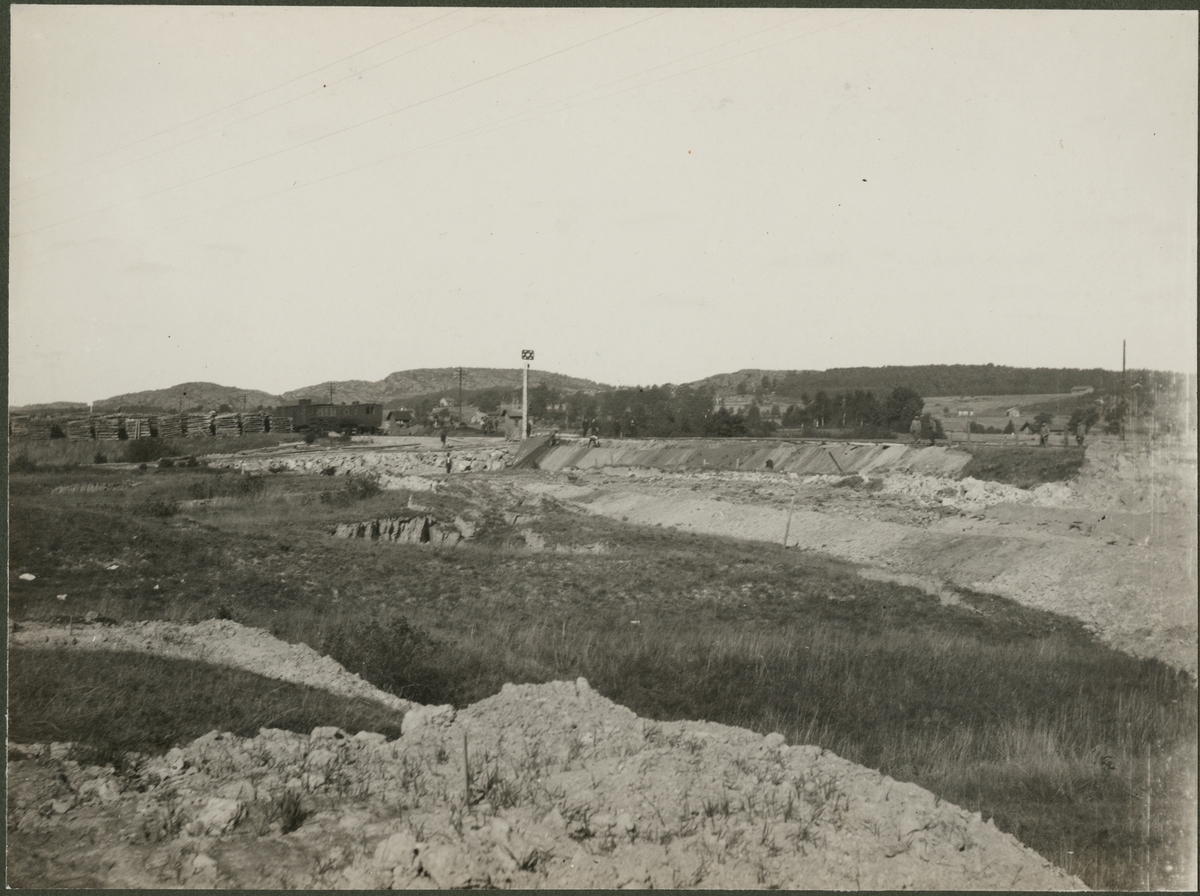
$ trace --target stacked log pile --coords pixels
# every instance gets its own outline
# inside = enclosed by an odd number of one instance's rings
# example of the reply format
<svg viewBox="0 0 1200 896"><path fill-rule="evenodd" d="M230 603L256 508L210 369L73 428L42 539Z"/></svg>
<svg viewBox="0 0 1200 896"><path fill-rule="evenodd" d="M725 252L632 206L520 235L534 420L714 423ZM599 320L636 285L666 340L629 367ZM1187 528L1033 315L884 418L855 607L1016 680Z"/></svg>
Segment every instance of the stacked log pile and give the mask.
<svg viewBox="0 0 1200 896"><path fill-rule="evenodd" d="M187 415L183 414L170 414L170 415L159 416L157 430L159 436L164 439L175 438L186 436L187 432L186 424L187 420Z"/></svg>
<svg viewBox="0 0 1200 896"><path fill-rule="evenodd" d="M254 434L266 432L265 423L265 416L260 413L245 413L241 415L241 432L244 434Z"/></svg>
<svg viewBox="0 0 1200 896"><path fill-rule="evenodd" d="M213 434L213 422L216 415L214 411L206 414L190 414L186 415L186 434L188 438L202 438Z"/></svg>
<svg viewBox="0 0 1200 896"><path fill-rule="evenodd" d="M150 416L130 416L125 418L124 426L127 438L131 440L149 438L157 436L157 418Z"/></svg>
<svg viewBox="0 0 1200 896"><path fill-rule="evenodd" d="M266 418L268 431L275 433L289 433L293 432L293 423L291 417L283 415L268 415Z"/></svg>
<svg viewBox="0 0 1200 896"><path fill-rule="evenodd" d="M9 435L14 437L25 436L29 435L30 429L30 418L27 416L13 416L9 418Z"/></svg>
<svg viewBox="0 0 1200 896"><path fill-rule="evenodd" d="M85 418L73 419L68 421L65 428L68 439L73 441L86 440L91 440L95 438L95 417Z"/></svg>
<svg viewBox="0 0 1200 896"><path fill-rule="evenodd" d="M215 415L214 431L216 436L221 437L237 437L241 435L241 428L238 414L233 413Z"/></svg>
<svg viewBox="0 0 1200 896"><path fill-rule="evenodd" d="M28 426L28 437L33 440L50 440L52 436L51 430L54 424L52 420L45 418L31 419Z"/></svg>
<svg viewBox="0 0 1200 896"><path fill-rule="evenodd" d="M122 418L118 416L105 416L97 419L95 426L95 438L98 440L119 440L122 426Z"/></svg>

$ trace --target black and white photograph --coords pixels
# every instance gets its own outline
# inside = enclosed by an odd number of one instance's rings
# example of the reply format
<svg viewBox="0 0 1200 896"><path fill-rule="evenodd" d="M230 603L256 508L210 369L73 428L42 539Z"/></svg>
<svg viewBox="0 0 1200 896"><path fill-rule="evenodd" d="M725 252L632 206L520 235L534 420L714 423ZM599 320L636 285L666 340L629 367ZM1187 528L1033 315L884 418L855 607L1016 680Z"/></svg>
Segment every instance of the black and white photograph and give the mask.
<svg viewBox="0 0 1200 896"><path fill-rule="evenodd" d="M1195 10L29 4L9 6L6 883L15 889L569 889L1195 891L1197 884L1197 204L1200 13Z"/></svg>

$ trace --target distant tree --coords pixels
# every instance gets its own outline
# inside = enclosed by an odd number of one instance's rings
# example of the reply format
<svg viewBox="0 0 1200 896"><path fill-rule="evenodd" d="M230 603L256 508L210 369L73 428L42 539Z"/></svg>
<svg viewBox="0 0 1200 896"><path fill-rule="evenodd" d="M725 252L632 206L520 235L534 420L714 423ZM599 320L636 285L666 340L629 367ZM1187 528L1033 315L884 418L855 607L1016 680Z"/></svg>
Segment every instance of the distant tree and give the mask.
<svg viewBox="0 0 1200 896"><path fill-rule="evenodd" d="M884 404L883 411L884 422L895 431L905 431L912 418L921 414L924 407L924 401L919 394L909 387L895 387Z"/></svg>
<svg viewBox="0 0 1200 896"><path fill-rule="evenodd" d="M1047 412L1043 412L1037 414L1034 418L1034 423L1036 427L1040 429L1043 424L1050 424L1053 420L1053 415Z"/></svg>
<svg viewBox="0 0 1200 896"><path fill-rule="evenodd" d="M220 403L217 409L218 413L230 413L234 410L229 404L225 403Z"/></svg>
<svg viewBox="0 0 1200 896"><path fill-rule="evenodd" d="M791 428L797 428L801 427L807 422L805 413L801 408L794 404L787 407L783 414L781 422L784 427Z"/></svg>
<svg viewBox="0 0 1200 896"><path fill-rule="evenodd" d="M724 437L745 436L746 432L745 422L741 417L730 413L727 409L721 408L708 420L705 426L704 434L708 436Z"/></svg>
<svg viewBox="0 0 1200 896"><path fill-rule="evenodd" d="M1094 405L1084 408L1077 408L1072 414L1068 422L1068 427L1073 430L1081 423L1084 427L1085 433L1100 420L1100 410Z"/></svg>
<svg viewBox="0 0 1200 896"><path fill-rule="evenodd" d="M1015 434L1015 425L1012 419L1010 419L1003 430L1003 434Z"/></svg>
<svg viewBox="0 0 1200 896"><path fill-rule="evenodd" d="M747 388L746 383L743 381L736 384L736 393L739 395L743 395L747 394Z"/></svg>
<svg viewBox="0 0 1200 896"><path fill-rule="evenodd" d="M1104 417L1106 424L1106 432L1113 435L1121 433L1128 407L1125 401L1119 401L1105 412Z"/></svg>

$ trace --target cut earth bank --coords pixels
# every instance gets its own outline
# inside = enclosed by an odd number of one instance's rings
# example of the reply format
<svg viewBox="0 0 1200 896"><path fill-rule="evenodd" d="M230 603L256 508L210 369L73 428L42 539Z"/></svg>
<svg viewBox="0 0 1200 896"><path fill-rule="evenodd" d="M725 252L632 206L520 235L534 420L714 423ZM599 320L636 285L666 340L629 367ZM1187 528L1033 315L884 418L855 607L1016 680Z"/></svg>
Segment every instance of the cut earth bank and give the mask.
<svg viewBox="0 0 1200 896"><path fill-rule="evenodd" d="M581 682L513 687L457 713L445 706L409 710L400 740L320 729L307 736L265 729L250 740L216 732L143 765L132 788L129 775L72 761L67 744L15 745L10 754L10 882L57 886L345 887L509 885L524 886L900 887L1062 889L1081 885L979 817L821 750L706 722L651 723L604 699ZM1175 534L1150 507L1187 517L1194 533L1195 468L1179 489L1163 478L1163 465L1093 449L1078 485L1034 491L895 472L854 480L769 473L724 472L611 469L504 477L534 504L547 494L608 515L779 543L793 499L797 503L788 543L872 564L868 575L906 577L954 601L953 580L919 552L941 536L1100 544L1133 559ZM237 665L359 696L371 687L298 644L272 648L270 636L225 620L167 630L165 623L17 632L12 643L128 647ZM1131 586L1125 608L1139 618L1124 625L1110 615L1097 629L1116 644L1144 622L1148 597L1169 604L1166 590L1147 596ZM365 449L306 458L344 472L370 471L388 452ZM421 447L397 475L436 489L436 451ZM1179 665L1195 670L1195 538L1175 579L1190 582L1190 651ZM285 835L287 794L300 792L308 814L302 826ZM1045 589L1040 578L1009 596L1030 602L1082 593ZM1142 639L1144 653L1170 658L1175 640ZM1030 553L1013 548L1009 560L1015 583ZM914 565L906 566L898 551L911 538ZM280 464L278 458L231 460L234 464ZM941 531L950 522L969 531Z"/></svg>
<svg viewBox="0 0 1200 896"><path fill-rule="evenodd" d="M678 466L598 468L575 448L557 448L536 462L541 466L571 459L577 466L559 468L566 474L523 480L521 488L631 523L662 526L781 544L786 531L788 547L817 551L864 565L863 575L920 585L950 601L955 587L999 595L1081 620L1108 643L1135 656L1158 658L1197 677L1196 448L1146 449L1098 438L1089 446L1080 476L1071 483L1048 483L1030 490L955 476L971 458L966 452L945 448L912 449L897 445L764 445L715 463L706 456L727 447L613 446L610 459L676 461Z"/></svg>

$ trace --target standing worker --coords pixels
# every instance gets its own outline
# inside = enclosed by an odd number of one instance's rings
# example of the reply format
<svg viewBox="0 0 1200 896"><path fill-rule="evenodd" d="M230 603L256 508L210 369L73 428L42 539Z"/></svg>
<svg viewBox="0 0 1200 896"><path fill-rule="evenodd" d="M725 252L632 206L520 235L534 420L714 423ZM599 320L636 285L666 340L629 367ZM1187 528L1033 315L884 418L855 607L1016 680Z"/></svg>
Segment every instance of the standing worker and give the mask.
<svg viewBox="0 0 1200 896"><path fill-rule="evenodd" d="M440 438L441 444L443 449L445 449L447 442L447 434L446 430L443 425L440 434Z"/></svg>
<svg viewBox="0 0 1200 896"><path fill-rule="evenodd" d="M910 432L912 436L914 445L918 444L920 440L921 430L921 421L919 416L914 416L910 425Z"/></svg>
<svg viewBox="0 0 1200 896"><path fill-rule="evenodd" d="M1041 427L1040 434L1040 441L1041 447L1047 447L1049 443L1050 433L1049 422L1044 422Z"/></svg>

